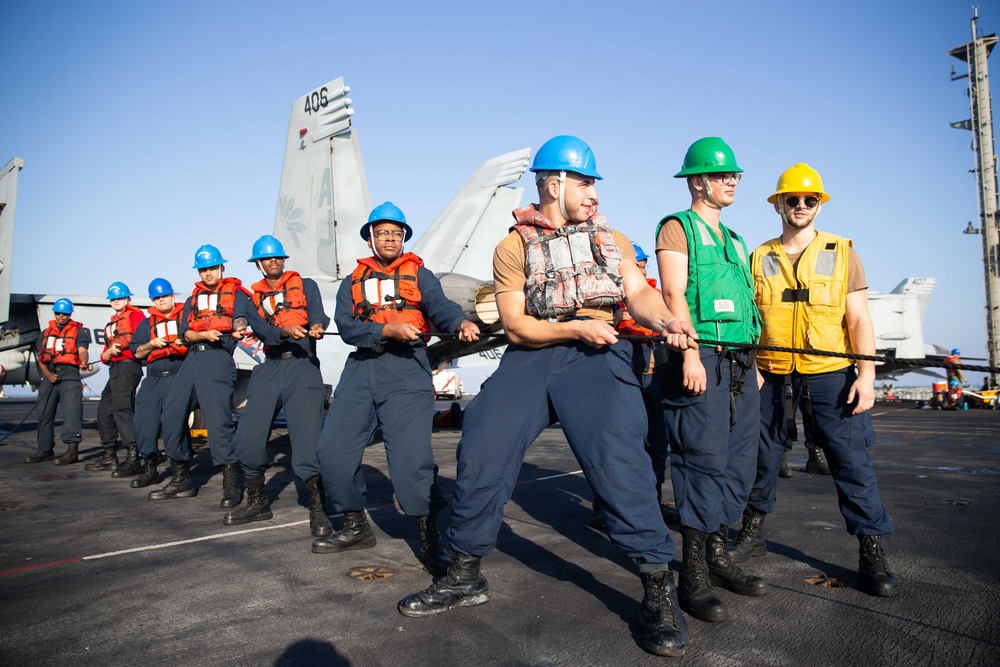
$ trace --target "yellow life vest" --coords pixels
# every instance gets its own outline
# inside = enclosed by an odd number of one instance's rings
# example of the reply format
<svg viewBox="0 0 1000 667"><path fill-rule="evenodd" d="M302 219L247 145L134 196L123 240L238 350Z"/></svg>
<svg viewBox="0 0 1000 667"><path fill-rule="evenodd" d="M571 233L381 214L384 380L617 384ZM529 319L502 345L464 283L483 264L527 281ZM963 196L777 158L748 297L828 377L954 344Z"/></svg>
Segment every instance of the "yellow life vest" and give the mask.
<svg viewBox="0 0 1000 667"><path fill-rule="evenodd" d="M764 345L852 353L845 317L850 240L818 231L817 237L805 248L794 269L778 237L766 242L754 251L752 268L755 287L755 299L763 322L760 343ZM854 362L843 358L760 350L757 354L758 368L779 374L798 373L813 374L834 371L850 366Z"/></svg>

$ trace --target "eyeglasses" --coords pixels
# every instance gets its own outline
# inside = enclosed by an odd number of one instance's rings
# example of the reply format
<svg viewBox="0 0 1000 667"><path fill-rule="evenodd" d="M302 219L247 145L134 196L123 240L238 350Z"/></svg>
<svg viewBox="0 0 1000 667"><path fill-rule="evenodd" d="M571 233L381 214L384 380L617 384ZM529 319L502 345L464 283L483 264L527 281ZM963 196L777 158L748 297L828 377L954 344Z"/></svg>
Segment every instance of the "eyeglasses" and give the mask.
<svg viewBox="0 0 1000 667"><path fill-rule="evenodd" d="M391 237L396 240L403 240L405 233L401 230L379 230L374 233L375 238L379 240L385 240Z"/></svg>
<svg viewBox="0 0 1000 667"><path fill-rule="evenodd" d="M728 172L726 173L721 173L709 174L712 179L721 181L723 185L736 185L741 181L742 173Z"/></svg>
<svg viewBox="0 0 1000 667"><path fill-rule="evenodd" d="M789 196L784 199L785 204L790 208L794 208L798 206L801 200L805 207L809 209L815 208L821 201L819 197L813 196L807 196L803 198L796 196Z"/></svg>

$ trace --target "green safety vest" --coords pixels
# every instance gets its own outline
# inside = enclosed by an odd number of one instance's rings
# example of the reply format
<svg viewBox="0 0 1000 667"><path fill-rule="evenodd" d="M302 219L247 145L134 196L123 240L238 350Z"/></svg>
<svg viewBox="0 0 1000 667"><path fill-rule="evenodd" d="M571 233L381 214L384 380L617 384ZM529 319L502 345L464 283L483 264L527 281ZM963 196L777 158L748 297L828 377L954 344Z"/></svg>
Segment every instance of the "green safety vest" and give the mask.
<svg viewBox="0 0 1000 667"><path fill-rule="evenodd" d="M739 235L720 224L723 239L721 244L709 226L692 209L663 217L656 229L657 236L662 225L672 218L681 222L688 244L688 281L685 296L695 329L701 338L739 343L756 344L759 340L761 321L754 299L753 279L749 267L749 253L745 243Z"/></svg>

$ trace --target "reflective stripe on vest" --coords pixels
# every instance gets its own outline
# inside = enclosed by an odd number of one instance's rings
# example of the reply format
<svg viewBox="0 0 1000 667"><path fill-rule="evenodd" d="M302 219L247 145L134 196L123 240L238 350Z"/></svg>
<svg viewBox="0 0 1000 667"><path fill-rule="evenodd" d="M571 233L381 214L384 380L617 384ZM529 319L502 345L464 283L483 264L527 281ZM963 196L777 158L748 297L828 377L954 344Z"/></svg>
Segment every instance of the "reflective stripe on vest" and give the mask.
<svg viewBox="0 0 1000 667"><path fill-rule="evenodd" d="M675 218L684 230L688 249L688 280L684 295L696 331L703 338L739 343L757 343L760 330L760 316L754 302L754 290L745 243L740 236L720 223L721 240L697 213L690 209L664 217L659 226Z"/></svg>
<svg viewBox="0 0 1000 667"><path fill-rule="evenodd" d="M171 312L165 315L154 307L148 308L151 338L162 338L169 344L162 348L154 348L147 356L144 362L148 364L162 358L171 356L181 358L185 357L188 351L183 341L179 337L179 326L183 312L183 304L176 304Z"/></svg>
<svg viewBox="0 0 1000 667"><path fill-rule="evenodd" d="M765 345L852 353L846 326L846 302L850 240L818 231L817 236L806 248L793 268L779 238L772 239L755 250L753 257L753 273L755 284L755 298L764 323L760 342ZM780 374L796 371L807 374L835 371L851 365L853 361L841 358L776 352L760 350L756 356L760 369Z"/></svg>
<svg viewBox="0 0 1000 667"><path fill-rule="evenodd" d="M421 307L421 297L418 281L418 270L423 264L422 260L413 253L404 253L384 269L374 257L361 259L351 275L351 285L354 319L385 324L406 322L411 323L425 333L429 333L431 329Z"/></svg>
<svg viewBox="0 0 1000 667"><path fill-rule="evenodd" d="M62 364L78 366L82 363L78 353L77 334L81 324L70 319L61 331L53 319L44 332L42 349L39 355L39 360L44 364Z"/></svg>
<svg viewBox="0 0 1000 667"><path fill-rule="evenodd" d="M120 312L114 313L109 323L105 327L105 349L109 348L116 343L123 350L127 350L130 342L134 334L134 330L131 323L131 314L142 312L137 308L129 304Z"/></svg>
<svg viewBox="0 0 1000 667"><path fill-rule="evenodd" d="M215 290L211 290L201 282L196 283L192 295L192 307L190 311L188 327L195 331L217 330L223 333L229 333L233 331L232 321L236 292L241 291L249 296L249 292L243 287L239 279L226 277L220 280Z"/></svg>
<svg viewBox="0 0 1000 667"><path fill-rule="evenodd" d="M298 273L293 271L286 271L280 278L276 287L272 289L264 278L252 285L252 299L260 315L267 323L277 327L297 325L304 327L308 327L308 314L302 279Z"/></svg>

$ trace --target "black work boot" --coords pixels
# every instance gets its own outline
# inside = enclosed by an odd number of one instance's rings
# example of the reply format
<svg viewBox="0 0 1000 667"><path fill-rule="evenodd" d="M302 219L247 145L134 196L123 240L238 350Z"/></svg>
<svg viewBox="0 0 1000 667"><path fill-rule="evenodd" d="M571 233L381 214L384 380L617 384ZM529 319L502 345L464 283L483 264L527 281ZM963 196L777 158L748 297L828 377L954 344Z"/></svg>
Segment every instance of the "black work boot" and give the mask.
<svg viewBox="0 0 1000 667"><path fill-rule="evenodd" d="M223 465L223 495L220 503L220 507L226 509L238 506L242 500L242 496L238 474L239 464L234 463Z"/></svg>
<svg viewBox="0 0 1000 667"><path fill-rule="evenodd" d="M197 492L191 479L189 462L170 459L171 472L172 476L170 482L161 489L152 491L148 495L148 500L160 500L178 498L187 498L196 496Z"/></svg>
<svg viewBox="0 0 1000 667"><path fill-rule="evenodd" d="M760 577L748 575L731 561L727 547L727 541L728 527L722 526L718 532L710 533L706 539L706 558L710 577L713 583L739 595L752 596L763 596L770 592L770 586Z"/></svg>
<svg viewBox="0 0 1000 667"><path fill-rule="evenodd" d="M700 620L713 623L728 620L728 611L718 594L711 586L705 549L707 534L687 527L682 527L683 545L683 569L679 582L679 602L687 613Z"/></svg>
<svg viewBox="0 0 1000 667"><path fill-rule="evenodd" d="M437 514L430 515L418 517L418 525L420 541L419 550L419 557L420 561L428 572L435 576L442 576L447 574L451 562L440 543L440 534L437 522Z"/></svg>
<svg viewBox="0 0 1000 667"><path fill-rule="evenodd" d="M90 462L85 465L84 469L88 471L113 471L118 468L119 462L116 451L116 446L113 445L109 447L104 445L101 458Z"/></svg>
<svg viewBox="0 0 1000 667"><path fill-rule="evenodd" d="M255 477L250 477L246 479L247 493L247 503L240 509L226 514L223 521L223 525L240 525L256 521L270 520L274 516L264 489L265 479L262 475Z"/></svg>
<svg viewBox="0 0 1000 667"><path fill-rule="evenodd" d="M318 538L312 542L312 553L334 553L348 550L373 548L376 543L376 537L367 519L366 513L362 510L354 512L344 512L344 528L329 536Z"/></svg>
<svg viewBox="0 0 1000 667"><path fill-rule="evenodd" d="M139 459L137 446L126 447L126 459L110 476L114 478L121 478L139 475L143 468L142 462Z"/></svg>
<svg viewBox="0 0 1000 667"><path fill-rule="evenodd" d="M148 486L157 482L159 477L159 473L157 469L158 457L158 453L152 453L142 460L143 468L139 476L131 481L130 488L142 488Z"/></svg>
<svg viewBox="0 0 1000 667"><path fill-rule="evenodd" d="M779 478L792 478L792 472L788 463L787 458L787 454L783 453L781 458L779 472Z"/></svg>
<svg viewBox="0 0 1000 667"><path fill-rule="evenodd" d="M805 470L806 472L811 474L830 475L831 473L822 448L813 443L807 443L806 446L809 452Z"/></svg>
<svg viewBox="0 0 1000 667"><path fill-rule="evenodd" d="M881 544L881 536L859 535L859 583L864 591L872 596L887 597L894 596L897 592L897 583L883 552Z"/></svg>
<svg viewBox="0 0 1000 667"><path fill-rule="evenodd" d="M324 537L330 535L333 531L331 522L325 510L325 494L320 475L316 475L305 482L310 491L310 528L312 536L317 537Z"/></svg>
<svg viewBox="0 0 1000 667"><path fill-rule="evenodd" d="M410 595L399 602L397 608L402 615L410 617L422 617L441 613L456 607L476 606L488 602L490 598L488 582L480 573L480 558L459 553L449 549L448 554L452 560L445 576L422 592Z"/></svg>
<svg viewBox="0 0 1000 667"><path fill-rule="evenodd" d="M60 456L54 459L54 465L66 465L73 464L78 462L78 457L79 443L68 443L66 451Z"/></svg>
<svg viewBox="0 0 1000 667"><path fill-rule="evenodd" d="M589 525L594 528L600 530L606 530L606 524L603 512L603 501L599 496L595 495L592 507L591 516L589 520Z"/></svg>
<svg viewBox="0 0 1000 667"><path fill-rule="evenodd" d="M644 596L641 604L640 623L645 648L653 654L671 657L683 657L687 639L687 628L685 619L679 605L673 575L668 569L656 572L640 574L644 589Z"/></svg>
<svg viewBox="0 0 1000 667"><path fill-rule="evenodd" d="M747 505L743 513L743 527L739 534L734 541L729 552L729 559L734 563L742 563L750 558L766 555L767 551L767 545L761 528L767 514Z"/></svg>
<svg viewBox="0 0 1000 667"><path fill-rule="evenodd" d="M54 458L54 454L52 450L38 450L33 454L25 458L25 463L38 463L46 460L50 460Z"/></svg>

